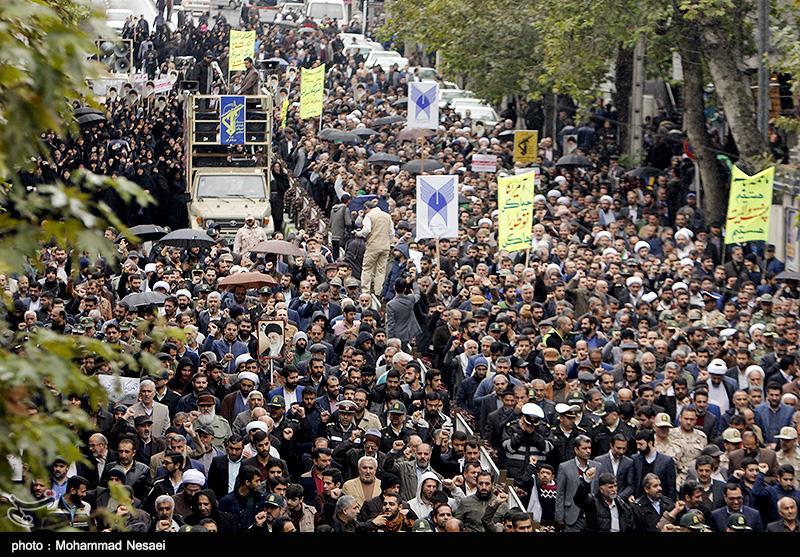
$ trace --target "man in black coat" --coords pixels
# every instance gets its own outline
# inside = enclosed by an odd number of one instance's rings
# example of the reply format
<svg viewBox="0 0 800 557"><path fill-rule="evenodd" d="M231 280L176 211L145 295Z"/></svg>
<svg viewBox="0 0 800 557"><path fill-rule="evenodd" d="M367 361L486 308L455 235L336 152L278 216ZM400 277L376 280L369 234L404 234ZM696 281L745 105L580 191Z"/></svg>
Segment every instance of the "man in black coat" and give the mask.
<svg viewBox="0 0 800 557"><path fill-rule="evenodd" d="M218 499L221 499L233 490L235 480L243 461L242 455L244 446L242 437L237 434L233 434L226 440L225 445L226 454L213 458L209 467L208 476L208 487L214 492Z"/></svg>
<svg viewBox="0 0 800 557"><path fill-rule="evenodd" d="M613 473L601 472L598 479L598 495L591 494L591 483L597 472L595 468L589 468L584 475L575 494L574 503L584 511L586 519L584 532L633 532L635 528L635 522L632 509L626 501L617 494L618 483Z"/></svg>
<svg viewBox="0 0 800 557"><path fill-rule="evenodd" d="M596 426L590 431L589 435L592 440L593 457L608 453L611 447L613 437L618 434L623 435L628 441L628 453L633 454L635 430L620 418L619 409L616 403L612 401L605 401L602 417L602 422Z"/></svg>
<svg viewBox="0 0 800 557"><path fill-rule="evenodd" d="M650 430L643 430L636 433L636 442L638 453L633 457L634 477L634 496L640 496L644 489L645 478L651 473L655 474L660 480L661 487L665 496L674 501L676 496L676 468L674 460L670 457L657 451L654 446L654 433Z"/></svg>
<svg viewBox="0 0 800 557"><path fill-rule="evenodd" d="M663 496L662 491L661 481L656 474L650 473L643 477L643 487L644 495L638 498L633 505L633 510L636 527L636 531L649 533L658 532L657 525L661 518L664 512L669 512L674 508L675 504L673 500Z"/></svg>
<svg viewBox="0 0 800 557"><path fill-rule="evenodd" d="M599 474L605 473L610 473L616 477L618 488L619 497L627 501L630 496L634 494L635 489L634 482L634 470L632 458L625 455L628 446L628 442L622 434L616 434L612 439L612 443L611 448L608 453L599 455L596 459L600 466L598 469Z"/></svg>

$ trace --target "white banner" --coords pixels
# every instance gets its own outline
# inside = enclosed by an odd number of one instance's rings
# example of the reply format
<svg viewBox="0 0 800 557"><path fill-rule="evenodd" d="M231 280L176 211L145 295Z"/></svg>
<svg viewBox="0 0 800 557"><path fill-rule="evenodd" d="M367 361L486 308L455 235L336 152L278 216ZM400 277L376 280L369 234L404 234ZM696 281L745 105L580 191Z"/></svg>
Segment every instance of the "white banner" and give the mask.
<svg viewBox="0 0 800 557"><path fill-rule="evenodd" d="M458 176L453 175L441 176L427 175L425 176L417 176L416 221L416 240L427 238L458 238Z"/></svg>
<svg viewBox="0 0 800 557"><path fill-rule="evenodd" d="M490 154L475 154L472 156L471 171L476 172L480 172L495 173L497 169L497 156Z"/></svg>
<svg viewBox="0 0 800 557"><path fill-rule="evenodd" d="M408 97L408 105L407 128L437 129L439 124L439 116L438 101L439 95L438 84L434 82L426 82L409 82Z"/></svg>

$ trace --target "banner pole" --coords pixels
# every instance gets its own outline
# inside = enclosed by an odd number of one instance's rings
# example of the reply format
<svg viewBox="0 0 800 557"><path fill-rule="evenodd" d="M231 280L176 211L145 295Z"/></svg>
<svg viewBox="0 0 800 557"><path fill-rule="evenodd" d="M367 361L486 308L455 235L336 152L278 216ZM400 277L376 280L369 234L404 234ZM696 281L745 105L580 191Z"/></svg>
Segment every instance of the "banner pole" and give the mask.
<svg viewBox="0 0 800 557"><path fill-rule="evenodd" d="M440 246L439 238L438 236L435 238L436 242L436 261L437 267L441 269L441 265Z"/></svg>

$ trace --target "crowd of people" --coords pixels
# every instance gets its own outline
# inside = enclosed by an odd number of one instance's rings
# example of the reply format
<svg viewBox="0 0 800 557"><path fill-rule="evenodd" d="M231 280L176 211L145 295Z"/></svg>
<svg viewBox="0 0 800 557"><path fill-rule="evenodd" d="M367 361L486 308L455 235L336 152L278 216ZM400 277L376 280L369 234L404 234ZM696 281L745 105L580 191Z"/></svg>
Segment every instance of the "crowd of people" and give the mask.
<svg viewBox="0 0 800 557"><path fill-rule="evenodd" d="M114 531L108 512L134 531L293 532L327 531L518 532L545 530L577 532L800 531L796 510L800 501L800 373L798 369L798 282L776 278L785 269L772 246L756 243L725 247L721 223L706 216L691 189L694 167L681 144L657 140L650 159L661 171L652 183L628 175L619 163L616 124L602 104L589 113L563 112L556 133L539 144L541 187L537 192L530 250L498 252L497 176L514 173L512 113L493 126L442 107L439 128L423 141L401 140L408 81L420 78L405 68L366 68L360 54L345 56L335 23L299 26L260 23L254 15L239 23L258 32L256 51L289 63L276 75L275 155L329 218L326 230L275 231L305 253L293 258L249 252L264 233L251 217L233 240L215 233L215 246L185 250L161 244L120 244L119 262L74 256L56 243L42 251L42 270L0 279L14 306L8 318L20 336L41 327L101 339L128 354L151 353L163 367L139 379L136 399L96 409L78 393L61 393L65 404L80 406L92 415L94 430L84 432L86 463L56 459L47 478L26 477L33 499L52 499L52 512L36 525ZM160 201L149 212L127 206L126 224L153 223L177 227L174 198L183 193L181 98L176 92L148 105L134 90L106 99L108 121L71 140L48 138L54 152L31 184L65 177L79 167L135 180ZM459 176L459 237L415 241L415 176L402 165L420 157L440 163L437 173ZM228 23L207 20L173 31L158 25L144 50L143 67L170 69L170 56L188 55L226 67ZM327 64L322 128L375 130L356 144L321 140L318 119L299 119L299 68ZM258 345L258 322L266 319L284 322L284 353L264 358ZM271 275L278 285L255 289L219 287L219 279L252 269ZM573 129L579 153L592 165L555 165ZM167 295L163 306L131 306L121 301L127 294L150 291ZM88 375L120 371L118 364L87 353L80 364ZM475 154L497 154L497 173L475 173L470 163ZM161 342L148 335L157 323L181 328L186 336ZM123 504L110 491L115 483L127 489L133 504ZM375 154L397 157L398 163L370 164ZM395 124L374 125L375 119L402 115ZM290 102L285 128L279 110L285 98ZM501 479L487 464L487 456L505 473ZM370 195L356 211L351 204Z"/></svg>

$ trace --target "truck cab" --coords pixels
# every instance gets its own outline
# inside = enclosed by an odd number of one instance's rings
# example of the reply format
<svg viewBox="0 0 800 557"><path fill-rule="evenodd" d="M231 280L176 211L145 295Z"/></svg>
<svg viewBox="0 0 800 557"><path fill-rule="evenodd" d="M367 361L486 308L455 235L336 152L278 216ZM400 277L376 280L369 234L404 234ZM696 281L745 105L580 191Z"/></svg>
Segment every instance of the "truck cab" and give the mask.
<svg viewBox="0 0 800 557"><path fill-rule="evenodd" d="M206 230L212 224L224 238L233 238L248 214L253 214L268 234L275 233L270 204L272 99L269 95L245 96L244 133L236 145L223 143L220 131L220 95L189 95L185 106L187 157L188 212L192 228Z"/></svg>

